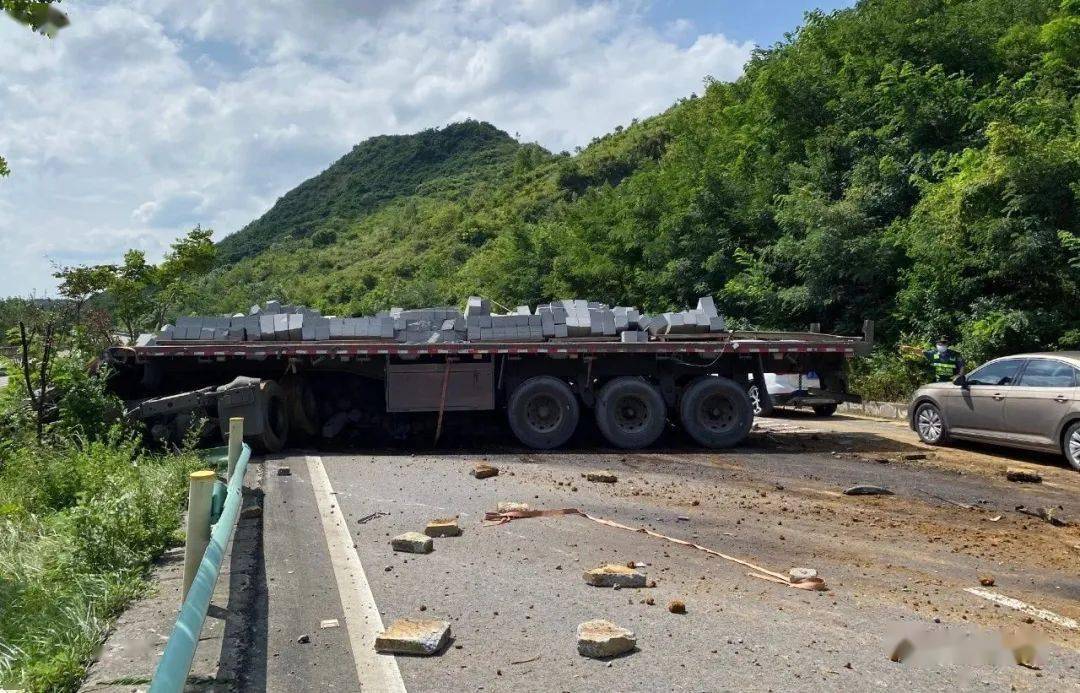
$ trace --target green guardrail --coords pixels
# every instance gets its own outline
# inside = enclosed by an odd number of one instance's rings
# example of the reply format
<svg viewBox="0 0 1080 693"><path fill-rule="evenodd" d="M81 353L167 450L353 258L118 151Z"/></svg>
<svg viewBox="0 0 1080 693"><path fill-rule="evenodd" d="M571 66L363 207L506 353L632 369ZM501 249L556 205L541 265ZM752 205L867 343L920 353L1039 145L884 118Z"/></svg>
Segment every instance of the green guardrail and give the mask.
<svg viewBox="0 0 1080 693"><path fill-rule="evenodd" d="M250 447L244 443L227 485L216 480L211 501L211 520L213 524L209 541L167 643L150 685L150 693L180 693L184 689L224 557L236 525L242 501L243 482L251 452ZM217 469L227 462L227 456L222 449L207 453L207 459Z"/></svg>

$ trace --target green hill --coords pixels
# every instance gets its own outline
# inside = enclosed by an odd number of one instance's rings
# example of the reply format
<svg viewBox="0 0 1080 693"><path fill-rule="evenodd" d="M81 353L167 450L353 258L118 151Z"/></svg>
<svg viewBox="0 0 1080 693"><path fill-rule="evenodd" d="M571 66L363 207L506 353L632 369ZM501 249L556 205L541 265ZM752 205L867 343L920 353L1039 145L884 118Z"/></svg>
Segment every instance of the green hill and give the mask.
<svg viewBox="0 0 1080 693"><path fill-rule="evenodd" d="M481 140L500 154L470 144L467 157L414 157L410 138L379 139L379 165L354 169L357 175L304 184L237 237L259 239L239 254L240 240L223 242L226 259L247 256L210 277L205 306L228 311L271 295L341 313L407 305L459 302L470 293L484 293L506 305L567 296L585 296L657 309L684 305L708 291L735 321L786 328L819 321L829 330L856 331L863 318L876 318L883 338L951 332L973 359L1008 350L1080 344L1080 0L863 0L854 9L813 15L787 41L756 53L735 83L709 82L702 95L683 99L663 114L600 137L575 156L552 154L493 135ZM459 129L496 133L492 126L472 123L420 135L435 139Z"/></svg>
<svg viewBox="0 0 1080 693"><path fill-rule="evenodd" d="M369 214L388 201L417 193L424 185L436 180L458 178L467 184L492 178L511 161L519 146L510 136L489 124L470 121L404 136L377 136L364 141L320 174L302 183L279 199L268 212L219 244L219 257L222 262L229 263L261 252L277 241L310 236L326 225L354 220Z"/></svg>

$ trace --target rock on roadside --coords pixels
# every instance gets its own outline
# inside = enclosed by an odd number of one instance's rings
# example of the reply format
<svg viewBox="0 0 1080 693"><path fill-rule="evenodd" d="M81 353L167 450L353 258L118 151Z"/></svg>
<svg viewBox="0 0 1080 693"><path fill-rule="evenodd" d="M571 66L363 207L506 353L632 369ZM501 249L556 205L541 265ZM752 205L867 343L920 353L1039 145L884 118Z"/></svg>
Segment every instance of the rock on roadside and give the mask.
<svg viewBox="0 0 1080 693"><path fill-rule="evenodd" d="M1005 476L1008 481L1024 483L1042 483L1042 477L1040 473L1030 470L1013 467L1006 468Z"/></svg>
<svg viewBox="0 0 1080 693"><path fill-rule="evenodd" d="M604 471L591 471L584 474L587 480L591 482L604 483L615 483L618 479L616 475L610 472Z"/></svg>
<svg viewBox="0 0 1080 693"><path fill-rule="evenodd" d="M424 554L429 553L433 551L433 538L417 532L407 532L391 539L392 550L397 551Z"/></svg>
<svg viewBox="0 0 1080 693"><path fill-rule="evenodd" d="M382 653L416 655L432 655L437 653L448 643L451 634L449 622L433 619L419 619L403 618L395 621L375 638L375 650Z"/></svg>
<svg viewBox="0 0 1080 693"><path fill-rule="evenodd" d="M622 564L606 564L595 568L585 571L583 577L586 583L593 586L602 587L636 588L646 586L646 574Z"/></svg>
<svg viewBox="0 0 1080 693"><path fill-rule="evenodd" d="M474 466L470 473L474 477L478 479L483 479L499 475L499 469L491 465L481 463Z"/></svg>
<svg viewBox="0 0 1080 693"><path fill-rule="evenodd" d="M578 651L580 655L592 658L602 658L611 657L632 651L636 648L636 637L633 632L605 620L596 619L582 623L577 627Z"/></svg>

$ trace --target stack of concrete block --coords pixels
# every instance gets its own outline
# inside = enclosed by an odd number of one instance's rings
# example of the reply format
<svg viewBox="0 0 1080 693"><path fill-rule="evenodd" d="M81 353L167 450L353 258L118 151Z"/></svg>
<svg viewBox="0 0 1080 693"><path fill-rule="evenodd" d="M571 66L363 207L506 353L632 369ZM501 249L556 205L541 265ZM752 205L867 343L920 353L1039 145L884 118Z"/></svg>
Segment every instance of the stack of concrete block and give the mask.
<svg viewBox="0 0 1080 693"><path fill-rule="evenodd" d="M541 333L544 338L565 338L569 336L569 330L567 324L567 312L564 306L557 304L550 304L548 305L539 305L536 312L541 321Z"/></svg>
<svg viewBox="0 0 1080 693"><path fill-rule="evenodd" d="M375 318L382 320L389 319L393 325L395 341L403 343L428 343L461 342L467 339L465 317L458 308L442 307L408 310L395 307L388 311L380 311Z"/></svg>
<svg viewBox="0 0 1080 693"><path fill-rule="evenodd" d="M713 300L711 296L700 298L695 309L677 312L667 312L657 316L644 316L641 321L642 328L647 330L654 335L698 334L702 333L721 332L725 330L724 318L718 314Z"/></svg>
<svg viewBox="0 0 1080 693"><path fill-rule="evenodd" d="M470 341L542 341L546 339L583 338L620 338L627 343L647 342L650 335L671 335L719 332L725 329L724 320L718 313L711 297L701 297L695 309L652 316L642 314L634 307L618 306L611 308L605 304L577 299L538 305L534 313L528 306L518 306L509 314L492 314L490 303L481 297L469 297L464 313L453 307L413 309L392 308L372 316L341 318L323 315L317 310L268 300L263 307L255 305L247 312L228 317L182 317L174 325L167 325L155 336L147 336L146 342L189 340L224 342L255 341L322 341L344 339L369 339L394 340L400 343L458 343Z"/></svg>
<svg viewBox="0 0 1080 693"><path fill-rule="evenodd" d="M171 339L179 341L219 341L234 342L244 341L245 337L244 328L242 324L234 326L231 317L182 317L177 320L176 326L171 328Z"/></svg>

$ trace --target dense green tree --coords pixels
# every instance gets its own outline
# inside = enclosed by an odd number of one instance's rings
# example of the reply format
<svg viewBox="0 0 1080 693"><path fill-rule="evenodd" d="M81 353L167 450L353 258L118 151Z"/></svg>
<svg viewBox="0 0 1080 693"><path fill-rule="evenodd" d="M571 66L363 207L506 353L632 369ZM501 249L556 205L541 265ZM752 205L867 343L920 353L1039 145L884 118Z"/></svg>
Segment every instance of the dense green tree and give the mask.
<svg viewBox="0 0 1080 693"><path fill-rule="evenodd" d="M972 360L1020 349L1080 346L1080 0L863 0L850 10L808 13L803 26L776 45L755 52L740 79L730 84L707 80L702 95L681 100L665 113L598 138L575 155L551 155L534 145L520 145L487 124L469 123L399 138L375 138L286 196L267 215L223 244L231 252L205 280L193 306L230 312L272 295L339 313L371 312L393 304L460 303L467 294L483 293L506 305L578 295L657 310L692 303L700 294L714 293L726 315L740 323L789 329L820 321L829 331L856 332L865 318L879 320L878 336L888 343L952 333Z"/></svg>

